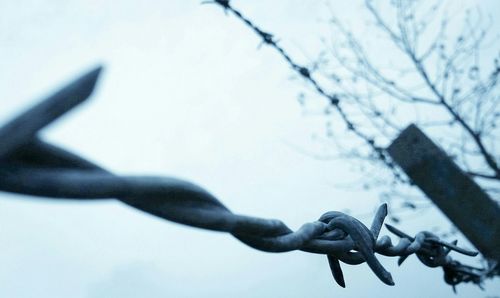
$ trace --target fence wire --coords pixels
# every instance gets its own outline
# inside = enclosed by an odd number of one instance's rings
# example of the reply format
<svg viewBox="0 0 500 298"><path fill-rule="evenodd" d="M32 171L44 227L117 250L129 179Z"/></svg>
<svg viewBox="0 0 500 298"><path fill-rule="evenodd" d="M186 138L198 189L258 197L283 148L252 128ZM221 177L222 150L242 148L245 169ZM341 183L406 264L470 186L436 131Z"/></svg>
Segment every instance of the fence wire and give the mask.
<svg viewBox="0 0 500 298"><path fill-rule="evenodd" d="M296 250L326 255L335 281L344 288L345 284L340 262L352 265L366 263L381 281L389 285L394 285L391 274L385 270L376 257L375 253L386 256L398 256L400 266L408 256L415 254L425 266L443 268L445 282L455 287L459 283L471 282L480 286L484 279L495 274L495 267L477 268L462 264L447 255L452 251L474 257L478 253L458 247L455 242L449 243L429 232L421 232L412 237L387 224L388 230L399 237L399 241L395 246L388 236L378 237L388 210L386 204L380 206L369 228L355 218L341 212L331 211L322 215L318 220L304 224L294 232L280 220L252 217L233 213L215 197L198 185L179 179L168 177L134 176L118 176L79 156L40 139L37 135L40 130L87 99L93 91L101 71L99 67L85 74L46 99L35 105L0 128L0 190L15 193L41 197L60 199L90 200L115 198L135 208L170 221L199 228L229 233L248 246L265 252L286 252Z"/></svg>
<svg viewBox="0 0 500 298"><path fill-rule="evenodd" d="M280 220L259 218L233 213L210 193L193 183L170 177L118 176L79 156L40 139L37 135L40 130L88 98L91 94L101 72L101 66L77 79L50 97L29 109L0 128L0 190L3 191L40 197L63 199L88 200L115 198L135 208L170 221L204 229L229 233L250 247L267 252L284 252L296 250L326 255L335 281L341 286L345 284L340 262L355 265L366 262L376 276L385 284L394 285L392 277L377 260L375 253L386 256L399 256L398 264L402 264L407 257L414 254L428 267L443 267L445 282L455 287L458 283L471 282L480 286L484 279L497 274L495 267L477 268L462 264L447 255L452 251L474 257L478 253L458 247L455 242L449 243L429 232L421 232L412 237L387 224L388 230L400 238L395 246L388 236L378 237L388 210L386 204L380 206L369 228L355 218L341 212L331 211L322 215L318 220L304 224L297 231L293 231Z"/></svg>
<svg viewBox="0 0 500 298"><path fill-rule="evenodd" d="M319 81L314 78L312 69L295 61L292 57L278 42L274 35L262 29L248 18L244 16L242 12L232 6L229 0L210 0L201 2L205 4L216 4L223 8L225 12L230 12L258 35L263 43L276 51L286 62L290 66L294 72L311 85L320 97L324 98L330 106L334 108L344 123L347 129L364 142L372 151L375 157L391 170L396 180L400 181L404 181L404 179L393 162L388 155L384 148L375 142L375 137L362 131L346 112L341 104L341 95L337 93L331 92L321 85Z"/></svg>

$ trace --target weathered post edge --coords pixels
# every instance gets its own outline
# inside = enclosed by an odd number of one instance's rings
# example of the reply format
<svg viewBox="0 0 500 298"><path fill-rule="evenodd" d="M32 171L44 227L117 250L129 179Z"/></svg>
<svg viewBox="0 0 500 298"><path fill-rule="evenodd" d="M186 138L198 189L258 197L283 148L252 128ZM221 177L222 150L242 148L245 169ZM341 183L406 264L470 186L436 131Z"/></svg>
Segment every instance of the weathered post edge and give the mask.
<svg viewBox="0 0 500 298"><path fill-rule="evenodd" d="M461 231L478 250L487 258L500 262L500 206L494 201L467 175L458 167L446 153L435 144L415 125L411 124L399 135L387 149L388 153L410 178Z"/></svg>

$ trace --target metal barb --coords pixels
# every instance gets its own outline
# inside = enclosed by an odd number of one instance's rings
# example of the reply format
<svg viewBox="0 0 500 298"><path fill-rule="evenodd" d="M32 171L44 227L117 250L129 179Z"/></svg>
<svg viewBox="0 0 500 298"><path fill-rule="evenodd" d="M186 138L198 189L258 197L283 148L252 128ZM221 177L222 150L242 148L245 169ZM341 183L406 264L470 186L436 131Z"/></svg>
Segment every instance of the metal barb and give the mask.
<svg viewBox="0 0 500 298"><path fill-rule="evenodd" d="M0 146L0 159L17 149L17 148L33 139L38 131L52 122L87 99L91 94L94 89L102 69L101 65L81 76L38 104L15 118L0 128L0 142L3 146Z"/></svg>

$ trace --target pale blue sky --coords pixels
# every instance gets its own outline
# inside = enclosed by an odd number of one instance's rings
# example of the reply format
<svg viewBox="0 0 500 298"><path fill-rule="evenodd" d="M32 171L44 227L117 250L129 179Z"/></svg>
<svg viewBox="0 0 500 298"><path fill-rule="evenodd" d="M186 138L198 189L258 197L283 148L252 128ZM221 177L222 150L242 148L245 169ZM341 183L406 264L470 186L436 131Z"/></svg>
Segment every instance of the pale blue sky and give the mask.
<svg viewBox="0 0 500 298"><path fill-rule="evenodd" d="M310 136L323 128L323 118L304 117L295 98L304 85L289 79L291 71L274 52L264 47L258 49L259 41L246 27L214 6L202 5L195 0L147 1L92 1L0 1L0 123L89 68L102 63L105 70L92 100L44 131L44 137L76 152L117 173L167 175L186 178L210 190L235 212L280 219L293 228L317 219L324 211L350 209L360 214L374 211L378 194L335 188L335 183L353 180L349 163L336 160L328 162L313 159L293 148L315 149ZM0 193L0 297L364 297L369 296L406 297L481 297L500 292L499 282L486 284L487 291L483 292L472 286L459 286L459 295L455 296L442 279L442 270L426 268L413 257L399 269L395 259L380 257L396 282L395 288L382 284L366 266L344 266L347 290L334 285L325 257L298 252L271 254L253 250L227 235L185 227L152 217L112 200L88 203L39 199ZM279 1L266 1L234 1L236 5L260 24L278 34L284 45L300 60L318 50L320 32L326 28L317 20L326 13L323 4L310 1ZM406 221L403 226L411 233L428 228L429 223L446 222L437 211ZM364 20L358 13L359 3L336 2L335 6L350 23L362 25ZM495 8L495 0L484 4Z"/></svg>

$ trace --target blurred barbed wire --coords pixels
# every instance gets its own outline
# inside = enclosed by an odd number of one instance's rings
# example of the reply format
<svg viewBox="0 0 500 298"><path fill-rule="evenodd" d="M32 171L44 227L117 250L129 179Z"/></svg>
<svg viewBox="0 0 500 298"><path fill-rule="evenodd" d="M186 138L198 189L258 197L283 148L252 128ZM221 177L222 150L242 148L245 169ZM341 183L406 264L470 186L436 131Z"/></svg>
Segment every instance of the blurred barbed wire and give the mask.
<svg viewBox="0 0 500 298"><path fill-rule="evenodd" d="M386 224L388 230L400 238L395 246L389 236L378 237L388 210L386 204L380 206L369 228L355 218L344 213L335 211L326 212L317 220L304 224L294 232L280 220L259 218L234 213L206 190L195 184L177 178L142 176L118 176L75 154L40 139L37 133L42 129L87 99L92 93L101 72L101 66L82 76L49 97L8 122L0 130L0 190L9 192L41 197L60 199L91 200L115 198L130 206L169 221L204 229L229 233L248 246L266 252L286 252L296 250L326 255L335 281L344 288L345 284L340 262L352 265L366 263L381 281L389 285L395 285L391 275L381 264L375 254L398 257L400 266L408 256L415 254L425 266L443 268L445 282L455 287L459 283L473 283L480 286L485 279L499 274L497 264L490 264L483 269L462 264L448 256L451 251L470 256L476 256L477 252L458 247L456 242L446 242L430 232L421 232L412 237L393 227Z"/></svg>

